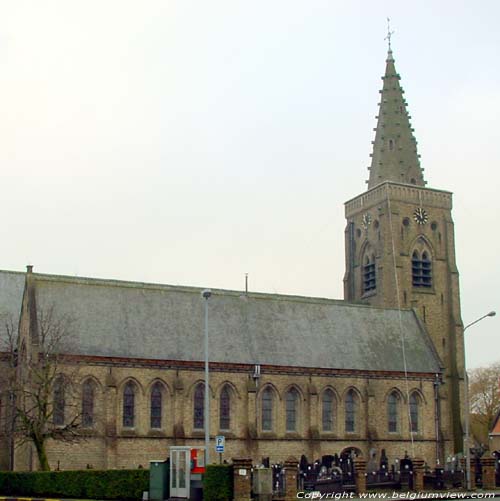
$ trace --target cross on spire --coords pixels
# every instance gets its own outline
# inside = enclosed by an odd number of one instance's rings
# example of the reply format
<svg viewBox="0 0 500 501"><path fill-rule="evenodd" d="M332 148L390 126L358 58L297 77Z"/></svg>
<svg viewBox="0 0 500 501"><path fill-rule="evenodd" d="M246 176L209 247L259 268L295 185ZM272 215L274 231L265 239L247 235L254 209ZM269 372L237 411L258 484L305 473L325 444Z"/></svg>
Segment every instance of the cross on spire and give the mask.
<svg viewBox="0 0 500 501"><path fill-rule="evenodd" d="M390 19L391 18L387 17L387 36L383 39L388 41L388 50L391 51L391 39L392 35L396 32L393 30L391 32L390 25Z"/></svg>

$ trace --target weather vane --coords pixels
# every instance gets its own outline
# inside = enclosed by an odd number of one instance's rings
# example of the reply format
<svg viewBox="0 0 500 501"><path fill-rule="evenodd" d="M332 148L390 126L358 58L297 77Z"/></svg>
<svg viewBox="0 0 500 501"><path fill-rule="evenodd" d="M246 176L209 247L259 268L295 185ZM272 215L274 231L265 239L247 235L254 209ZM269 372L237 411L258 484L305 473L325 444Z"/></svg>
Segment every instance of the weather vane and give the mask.
<svg viewBox="0 0 500 501"><path fill-rule="evenodd" d="M390 52L391 50L391 38L395 31L391 31L390 26L390 18L387 17L387 35L384 40L388 40L388 48Z"/></svg>

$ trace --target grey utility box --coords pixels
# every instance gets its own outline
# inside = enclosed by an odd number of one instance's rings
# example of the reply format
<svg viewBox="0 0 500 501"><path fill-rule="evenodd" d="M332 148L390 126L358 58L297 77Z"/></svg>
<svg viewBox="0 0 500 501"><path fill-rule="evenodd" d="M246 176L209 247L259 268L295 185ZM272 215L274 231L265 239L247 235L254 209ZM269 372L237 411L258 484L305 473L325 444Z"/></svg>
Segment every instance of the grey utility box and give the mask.
<svg viewBox="0 0 500 501"><path fill-rule="evenodd" d="M253 482L252 489L256 497L260 501L271 501L272 497L273 490L272 475L272 468L254 468L253 473Z"/></svg>
<svg viewBox="0 0 500 501"><path fill-rule="evenodd" d="M163 501L169 499L169 486L170 466L170 462L168 459L165 461L150 461L149 492L149 501Z"/></svg>

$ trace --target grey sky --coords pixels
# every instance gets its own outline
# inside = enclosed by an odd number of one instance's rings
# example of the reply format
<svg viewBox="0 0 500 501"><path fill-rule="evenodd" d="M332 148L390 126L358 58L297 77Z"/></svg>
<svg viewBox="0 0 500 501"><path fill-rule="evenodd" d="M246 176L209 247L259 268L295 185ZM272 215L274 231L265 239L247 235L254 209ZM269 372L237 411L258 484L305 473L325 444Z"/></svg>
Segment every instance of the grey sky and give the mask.
<svg viewBox="0 0 500 501"><path fill-rule="evenodd" d="M244 272L249 272L251 290L341 298L344 267L344 202L364 190L386 52L386 15L392 17L394 54L408 102L428 186L454 191L457 257L461 280L463 322L468 323L492 309L500 310L498 286L500 282L498 219L500 215L500 129L499 4L495 1L470 2L460 1L382 2L299 0L46 1L3 0L0 4L0 162L2 185L0 206L3 222L0 268L21 270L31 262L39 272L239 289L244 287ZM471 368L500 359L499 317L485 320L467 332L468 361Z"/></svg>

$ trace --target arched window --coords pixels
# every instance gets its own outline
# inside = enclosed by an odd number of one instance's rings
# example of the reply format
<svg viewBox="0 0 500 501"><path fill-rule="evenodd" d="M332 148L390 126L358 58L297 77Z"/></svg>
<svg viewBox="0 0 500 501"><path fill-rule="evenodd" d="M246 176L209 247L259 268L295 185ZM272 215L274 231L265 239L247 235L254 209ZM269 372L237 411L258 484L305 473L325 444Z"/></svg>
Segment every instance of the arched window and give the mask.
<svg viewBox="0 0 500 501"><path fill-rule="evenodd" d="M420 399L417 393L413 392L410 396L409 402L410 408L410 426L411 432L415 433L419 433L419 415Z"/></svg>
<svg viewBox="0 0 500 501"><path fill-rule="evenodd" d="M427 251L422 251L422 254L417 250L415 250L412 255L412 283L414 287L419 287L428 288L432 287L432 264L431 260Z"/></svg>
<svg viewBox="0 0 500 501"><path fill-rule="evenodd" d="M352 433L356 431L356 424L357 402L357 397L355 391L351 388L347 393L345 399L345 431L348 433Z"/></svg>
<svg viewBox="0 0 500 501"><path fill-rule="evenodd" d="M272 431L273 425L273 393L272 389L268 387L264 391L262 395L262 431Z"/></svg>
<svg viewBox="0 0 500 501"><path fill-rule="evenodd" d="M94 424L94 420L95 392L95 383L90 378L83 383L82 392L82 427L92 427Z"/></svg>
<svg viewBox="0 0 500 501"><path fill-rule="evenodd" d="M53 400L53 425L63 425L65 421L65 384L64 377L61 375L56 378L54 383Z"/></svg>
<svg viewBox="0 0 500 501"><path fill-rule="evenodd" d="M286 431L297 431L298 406L299 400L299 393L294 387L287 392L285 401L286 409Z"/></svg>
<svg viewBox="0 0 500 501"><path fill-rule="evenodd" d="M125 386L123 392L123 427L127 427L132 428L135 424L135 394L136 390L135 385L131 380Z"/></svg>
<svg viewBox="0 0 500 501"><path fill-rule="evenodd" d="M396 392L392 392L388 397L387 402L387 408L388 430L390 433L394 433L398 432L399 410L399 397Z"/></svg>
<svg viewBox="0 0 500 501"><path fill-rule="evenodd" d="M195 389L194 396L194 408L193 419L194 429L204 429L204 413L205 391L205 387L204 383L198 383Z"/></svg>
<svg viewBox="0 0 500 501"><path fill-rule="evenodd" d="M228 385L224 385L221 392L220 397L219 422L219 426L220 430L230 430L230 406L231 402L230 389Z"/></svg>
<svg viewBox="0 0 500 501"><path fill-rule="evenodd" d="M322 405L322 425L323 431L330 432L334 430L334 403L335 399L334 392L330 389L328 389L323 392Z"/></svg>
<svg viewBox="0 0 500 501"><path fill-rule="evenodd" d="M160 382L156 382L153 386L151 390L150 413L150 427L153 428L158 429L162 428L162 410L163 388L162 384Z"/></svg>
<svg viewBox="0 0 500 501"><path fill-rule="evenodd" d="M376 283L375 260L375 254L365 254L363 262L362 273L362 292L367 293L376 289Z"/></svg>

